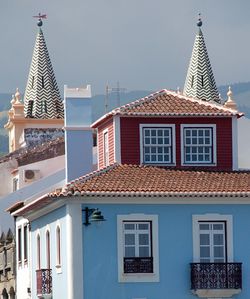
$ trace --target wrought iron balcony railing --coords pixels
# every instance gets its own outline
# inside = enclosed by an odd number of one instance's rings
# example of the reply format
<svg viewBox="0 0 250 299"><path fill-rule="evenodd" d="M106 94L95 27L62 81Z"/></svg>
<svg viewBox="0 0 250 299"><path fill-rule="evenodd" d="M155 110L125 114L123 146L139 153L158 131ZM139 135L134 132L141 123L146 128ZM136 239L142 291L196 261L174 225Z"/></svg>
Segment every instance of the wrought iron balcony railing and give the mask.
<svg viewBox="0 0 250 299"><path fill-rule="evenodd" d="M37 283L37 293L38 297L41 296L48 295L52 294L52 270L50 269L40 269L36 271Z"/></svg>
<svg viewBox="0 0 250 299"><path fill-rule="evenodd" d="M208 289L242 289L242 263L191 263L191 290Z"/></svg>
<svg viewBox="0 0 250 299"><path fill-rule="evenodd" d="M129 257L124 257L124 273L153 273L153 258L151 257L135 257L127 258Z"/></svg>

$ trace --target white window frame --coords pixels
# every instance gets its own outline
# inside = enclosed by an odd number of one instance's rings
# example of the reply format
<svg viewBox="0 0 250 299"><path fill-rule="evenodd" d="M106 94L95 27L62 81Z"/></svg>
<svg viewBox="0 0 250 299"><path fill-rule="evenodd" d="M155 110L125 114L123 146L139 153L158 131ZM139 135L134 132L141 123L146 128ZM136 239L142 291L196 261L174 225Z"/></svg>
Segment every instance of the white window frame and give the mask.
<svg viewBox="0 0 250 299"><path fill-rule="evenodd" d="M36 234L36 263L37 261L36 269L39 270L42 268L41 263L42 262L41 259L42 258L41 255L41 234L39 230Z"/></svg>
<svg viewBox="0 0 250 299"><path fill-rule="evenodd" d="M61 227L59 223L56 226L55 232L56 240L56 270L57 274L62 273L62 246L61 236L62 238Z"/></svg>
<svg viewBox="0 0 250 299"><path fill-rule="evenodd" d="M226 226L227 237L226 237L227 255L227 262L233 262L233 219L232 215L214 214L205 214L201 215L194 215L192 216L193 226L193 262L195 263L199 263L200 261L200 248L199 239L200 241L199 234L199 222L204 221L225 222Z"/></svg>
<svg viewBox="0 0 250 299"><path fill-rule="evenodd" d="M184 166L216 166L217 164L217 154L216 156L217 151L217 147L216 130L216 124L181 124L181 165ZM185 162L185 153L184 148L185 144L184 137L184 129L187 128L198 128L196 129L202 128L200 129L212 128L212 156L213 160L212 161L208 163L202 162L196 161L198 162Z"/></svg>
<svg viewBox="0 0 250 299"><path fill-rule="evenodd" d="M126 215L117 215L117 235L118 257L118 282L159 282L159 259L158 236L158 215L134 214L130 214ZM153 273L124 273L123 253L124 248L123 239L124 241L123 234L123 221L143 221L148 222L146 221L151 221L152 225L152 242L153 266Z"/></svg>
<svg viewBox="0 0 250 299"><path fill-rule="evenodd" d="M140 164L153 165L162 165L175 166L176 164L176 142L175 125L173 124L140 124ZM172 163L163 163L159 162L153 163L155 162L145 163L144 160L144 149L143 130L143 129L147 128L157 128L155 129L164 128L170 128L172 133L171 139L172 145L171 144L172 152Z"/></svg>
<svg viewBox="0 0 250 299"><path fill-rule="evenodd" d="M110 166L109 165L109 131L110 130L106 129L102 132L103 140L103 163L104 167ZM105 142L105 136L107 133L107 145Z"/></svg>

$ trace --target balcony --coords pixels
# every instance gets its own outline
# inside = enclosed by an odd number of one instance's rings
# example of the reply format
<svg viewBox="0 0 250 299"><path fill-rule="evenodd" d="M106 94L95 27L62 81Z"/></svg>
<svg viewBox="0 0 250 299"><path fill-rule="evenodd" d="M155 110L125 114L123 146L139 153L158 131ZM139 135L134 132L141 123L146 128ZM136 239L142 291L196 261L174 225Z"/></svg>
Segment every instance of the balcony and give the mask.
<svg viewBox="0 0 250 299"><path fill-rule="evenodd" d="M38 298L52 298L52 270L50 269L40 269L36 271L37 283L37 294Z"/></svg>
<svg viewBox="0 0 250 299"><path fill-rule="evenodd" d="M205 297L207 298L212 297L227 298L240 293L242 288L242 263L191 263L191 288L193 293L199 297Z"/></svg>
<svg viewBox="0 0 250 299"><path fill-rule="evenodd" d="M153 273L153 258L151 257L133 257L129 258L125 257L124 260L124 273Z"/></svg>

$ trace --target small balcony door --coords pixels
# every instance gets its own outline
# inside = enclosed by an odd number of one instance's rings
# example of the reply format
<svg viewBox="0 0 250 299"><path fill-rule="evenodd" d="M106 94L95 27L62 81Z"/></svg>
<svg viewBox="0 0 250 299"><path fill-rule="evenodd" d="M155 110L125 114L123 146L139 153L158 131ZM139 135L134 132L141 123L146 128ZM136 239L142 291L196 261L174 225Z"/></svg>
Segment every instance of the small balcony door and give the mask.
<svg viewBox="0 0 250 299"><path fill-rule="evenodd" d="M205 222L199 220L199 254L201 263L227 263L227 252L226 243L227 245L226 236L226 225L225 221Z"/></svg>

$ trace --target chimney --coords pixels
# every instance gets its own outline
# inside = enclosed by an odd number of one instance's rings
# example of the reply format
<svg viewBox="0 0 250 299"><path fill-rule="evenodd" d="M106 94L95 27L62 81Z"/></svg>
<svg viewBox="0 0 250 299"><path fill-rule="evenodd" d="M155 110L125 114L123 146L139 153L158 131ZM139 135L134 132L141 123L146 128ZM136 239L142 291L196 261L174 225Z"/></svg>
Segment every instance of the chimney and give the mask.
<svg viewBox="0 0 250 299"><path fill-rule="evenodd" d="M91 86L89 85L85 88L68 88L66 84L64 87L64 103L65 119L64 123L65 133L65 153L66 181L67 183L92 171L93 165L93 156L92 152L93 146L93 141L91 125L92 121L91 94Z"/></svg>

